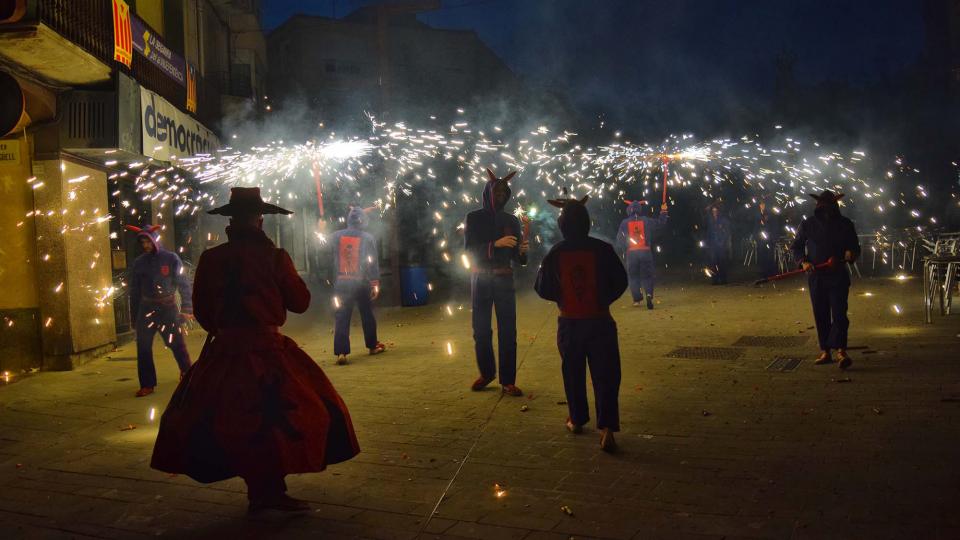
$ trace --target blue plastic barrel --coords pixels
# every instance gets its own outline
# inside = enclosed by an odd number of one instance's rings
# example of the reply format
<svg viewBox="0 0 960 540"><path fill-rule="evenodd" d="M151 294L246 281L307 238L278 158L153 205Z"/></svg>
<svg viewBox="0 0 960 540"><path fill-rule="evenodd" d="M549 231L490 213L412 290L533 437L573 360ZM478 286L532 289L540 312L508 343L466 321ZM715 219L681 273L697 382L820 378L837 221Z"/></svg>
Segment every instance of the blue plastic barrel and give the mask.
<svg viewBox="0 0 960 540"><path fill-rule="evenodd" d="M425 268L418 266L410 266L400 268L401 286L401 299L403 307L420 306L427 304L429 296L427 272Z"/></svg>

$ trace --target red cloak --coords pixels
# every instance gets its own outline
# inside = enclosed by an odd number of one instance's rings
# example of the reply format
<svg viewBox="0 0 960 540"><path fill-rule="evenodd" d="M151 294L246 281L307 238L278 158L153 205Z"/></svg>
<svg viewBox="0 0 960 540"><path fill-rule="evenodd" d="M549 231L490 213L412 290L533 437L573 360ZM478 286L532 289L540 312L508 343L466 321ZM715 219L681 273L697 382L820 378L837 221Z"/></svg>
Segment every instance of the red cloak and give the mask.
<svg viewBox="0 0 960 540"><path fill-rule="evenodd" d="M347 407L320 367L292 340L278 332L289 310L300 314L308 308L311 296L286 251L276 248L261 230L227 227L229 242L203 252L197 267L193 293L194 315L209 335L197 362L186 372L161 419L151 466L164 472L184 474L205 484L237 476L248 478L321 471L328 465L350 459L360 451Z"/></svg>

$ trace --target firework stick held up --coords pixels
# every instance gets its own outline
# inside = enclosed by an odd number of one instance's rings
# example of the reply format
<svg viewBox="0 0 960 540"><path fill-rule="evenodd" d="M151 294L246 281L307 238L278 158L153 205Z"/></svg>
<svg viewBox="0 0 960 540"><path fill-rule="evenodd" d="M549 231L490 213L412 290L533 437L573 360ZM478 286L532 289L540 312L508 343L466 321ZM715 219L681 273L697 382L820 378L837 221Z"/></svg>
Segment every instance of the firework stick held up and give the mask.
<svg viewBox="0 0 960 540"><path fill-rule="evenodd" d="M324 208L320 172L318 163L314 160L311 170L316 189L319 216L322 220L324 217Z"/></svg>
<svg viewBox="0 0 960 540"><path fill-rule="evenodd" d="M667 190L669 157L662 157L663 181L663 186L662 203L665 204L667 203Z"/></svg>
<svg viewBox="0 0 960 540"><path fill-rule="evenodd" d="M768 282L781 280L806 273L806 271L802 269L796 269L798 270L791 271L760 279L753 283L757 285ZM835 265L835 259L831 257L828 261L814 266L814 271L824 270L831 268Z"/></svg>
<svg viewBox="0 0 960 540"><path fill-rule="evenodd" d="M314 161L311 168L311 172L315 185L317 197L318 211L319 216L317 226L319 231L322 233L326 231L326 223L324 217L324 209L322 189L320 170L317 162Z"/></svg>

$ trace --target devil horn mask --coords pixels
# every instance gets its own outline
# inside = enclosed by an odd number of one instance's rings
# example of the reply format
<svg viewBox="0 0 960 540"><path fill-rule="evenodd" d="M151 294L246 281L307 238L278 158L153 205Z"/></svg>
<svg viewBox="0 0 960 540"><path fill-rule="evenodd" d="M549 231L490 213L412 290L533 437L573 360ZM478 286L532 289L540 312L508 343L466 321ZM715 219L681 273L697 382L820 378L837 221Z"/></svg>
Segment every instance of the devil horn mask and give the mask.
<svg viewBox="0 0 960 540"><path fill-rule="evenodd" d="M497 177L495 173L490 169L486 168L487 175L491 181L497 181L501 180L504 181L508 181L514 177L517 173L517 171L513 171L508 174L502 178Z"/></svg>
<svg viewBox="0 0 960 540"><path fill-rule="evenodd" d="M547 201L550 205L561 209L565 208L569 205L585 205L588 200L590 196L586 195L578 200L573 198L563 199L551 199Z"/></svg>

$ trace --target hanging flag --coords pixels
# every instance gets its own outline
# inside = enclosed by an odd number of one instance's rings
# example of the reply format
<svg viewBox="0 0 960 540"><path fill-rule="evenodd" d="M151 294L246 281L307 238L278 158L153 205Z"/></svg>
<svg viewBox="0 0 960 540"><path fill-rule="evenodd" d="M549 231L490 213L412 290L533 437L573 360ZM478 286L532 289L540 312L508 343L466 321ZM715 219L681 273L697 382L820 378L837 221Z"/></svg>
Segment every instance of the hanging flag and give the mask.
<svg viewBox="0 0 960 540"><path fill-rule="evenodd" d="M112 0L114 37L114 60L123 64L129 68L132 62L133 48L133 43L131 27L130 10L129 5L123 0Z"/></svg>
<svg viewBox="0 0 960 540"><path fill-rule="evenodd" d="M197 107L197 78L196 67L188 61L186 64L187 85L186 100L186 107L189 112L196 113Z"/></svg>

